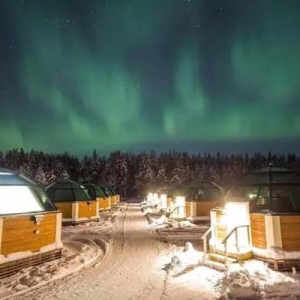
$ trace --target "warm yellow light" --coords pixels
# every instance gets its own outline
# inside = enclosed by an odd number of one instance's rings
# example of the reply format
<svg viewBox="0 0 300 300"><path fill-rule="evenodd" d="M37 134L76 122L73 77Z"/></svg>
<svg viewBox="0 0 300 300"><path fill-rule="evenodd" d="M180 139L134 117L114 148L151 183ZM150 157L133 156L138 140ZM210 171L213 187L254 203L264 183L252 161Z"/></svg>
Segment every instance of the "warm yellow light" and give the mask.
<svg viewBox="0 0 300 300"><path fill-rule="evenodd" d="M236 245L237 243L241 246L247 246L249 242L250 237L248 235L248 230L245 226L250 224L249 203L248 201L244 202L230 202L226 204L225 209L226 216L225 217L227 229L227 233L228 233L235 228L238 227L236 232L238 236L238 240L237 241L234 234L228 239L229 244Z"/></svg>
<svg viewBox="0 0 300 300"><path fill-rule="evenodd" d="M152 201L153 199L153 193L149 192L147 196L147 201Z"/></svg>
<svg viewBox="0 0 300 300"><path fill-rule="evenodd" d="M154 204L157 204L161 201L160 200L158 193L154 193L153 196L153 200Z"/></svg>
<svg viewBox="0 0 300 300"><path fill-rule="evenodd" d="M162 194L160 195L161 207L162 209L166 209L167 207L167 195L166 194Z"/></svg>
<svg viewBox="0 0 300 300"><path fill-rule="evenodd" d="M185 206L185 197L183 196L176 196L175 200L175 204L178 208L179 207Z"/></svg>
<svg viewBox="0 0 300 300"><path fill-rule="evenodd" d="M14 214L32 212L37 212L45 210L36 195L32 192L30 188L26 186L0 186L0 214L4 215L7 214Z"/></svg>
<svg viewBox="0 0 300 300"><path fill-rule="evenodd" d="M225 205L226 218L226 223L229 225L236 226L248 224L248 221L249 215L246 207L248 203L244 202L230 202Z"/></svg>
<svg viewBox="0 0 300 300"><path fill-rule="evenodd" d="M175 199L175 207L177 207L177 217L180 218L184 218L186 217L186 213L185 204L186 200L184 196L177 196Z"/></svg>
<svg viewBox="0 0 300 300"><path fill-rule="evenodd" d="M227 216L228 215L234 216L234 215L239 213L239 207L235 204L237 203L231 202L229 204L228 202L225 206L225 211Z"/></svg>

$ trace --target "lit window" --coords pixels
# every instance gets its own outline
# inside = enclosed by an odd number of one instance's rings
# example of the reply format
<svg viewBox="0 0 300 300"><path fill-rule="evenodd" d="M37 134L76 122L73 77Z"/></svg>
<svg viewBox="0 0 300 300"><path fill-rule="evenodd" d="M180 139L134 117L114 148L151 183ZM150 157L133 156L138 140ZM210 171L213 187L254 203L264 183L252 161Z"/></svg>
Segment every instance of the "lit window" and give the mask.
<svg viewBox="0 0 300 300"><path fill-rule="evenodd" d="M44 208L35 194L31 190L28 186L0 186L0 215L13 214L23 213L34 212L44 211Z"/></svg>

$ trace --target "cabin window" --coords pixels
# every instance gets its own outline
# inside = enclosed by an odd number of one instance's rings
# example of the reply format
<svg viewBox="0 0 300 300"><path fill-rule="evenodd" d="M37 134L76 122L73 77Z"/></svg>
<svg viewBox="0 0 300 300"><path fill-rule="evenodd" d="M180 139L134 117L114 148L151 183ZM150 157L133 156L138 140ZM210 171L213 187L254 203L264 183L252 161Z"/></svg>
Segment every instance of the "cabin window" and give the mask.
<svg viewBox="0 0 300 300"><path fill-rule="evenodd" d="M296 210L295 209L291 201L291 197L289 195L288 190L284 187L274 187L272 190L272 209L276 212L293 212Z"/></svg>
<svg viewBox="0 0 300 300"><path fill-rule="evenodd" d="M51 202L44 190L40 187L36 186L32 187L30 187L39 198L43 204L46 210L56 210L56 209L55 205Z"/></svg>
<svg viewBox="0 0 300 300"><path fill-rule="evenodd" d="M262 187L260 190L256 203L256 211L269 209L269 187Z"/></svg>
<svg viewBox="0 0 300 300"><path fill-rule="evenodd" d="M290 195L290 197L296 212L300 212L300 186L296 186L296 185L294 186L289 186L288 188Z"/></svg>
<svg viewBox="0 0 300 300"><path fill-rule="evenodd" d="M237 186L239 187L234 187L230 189L226 195L225 200L228 201L249 201L257 198L258 190L259 188L255 186Z"/></svg>
<svg viewBox="0 0 300 300"><path fill-rule="evenodd" d="M105 191L105 189L101 187L99 189L100 195L102 195L102 197L106 197L109 196Z"/></svg>
<svg viewBox="0 0 300 300"><path fill-rule="evenodd" d="M105 193L108 195L112 195L111 191L106 187L103 189L105 189Z"/></svg>
<svg viewBox="0 0 300 300"><path fill-rule="evenodd" d="M105 194L101 188L97 188L97 193L95 190L95 198L96 196L97 194L97 197L105 197Z"/></svg>
<svg viewBox="0 0 300 300"><path fill-rule="evenodd" d="M203 190L202 189L198 189L196 193L195 194L195 200L204 200L205 199Z"/></svg>
<svg viewBox="0 0 300 300"><path fill-rule="evenodd" d="M53 201L73 201L75 196L74 193L73 189L67 188L60 188L58 189L54 189L53 197Z"/></svg>
<svg viewBox="0 0 300 300"><path fill-rule="evenodd" d="M222 195L220 190L211 188L210 189L206 189L204 192L204 199L209 200L215 200L219 199Z"/></svg>
<svg viewBox="0 0 300 300"><path fill-rule="evenodd" d="M87 187L86 190L91 198L92 199L96 199L96 193L93 187Z"/></svg>
<svg viewBox="0 0 300 300"><path fill-rule="evenodd" d="M0 215L15 214L25 213L32 212L40 212L45 210L39 198L33 192L28 186L0 186Z"/></svg>

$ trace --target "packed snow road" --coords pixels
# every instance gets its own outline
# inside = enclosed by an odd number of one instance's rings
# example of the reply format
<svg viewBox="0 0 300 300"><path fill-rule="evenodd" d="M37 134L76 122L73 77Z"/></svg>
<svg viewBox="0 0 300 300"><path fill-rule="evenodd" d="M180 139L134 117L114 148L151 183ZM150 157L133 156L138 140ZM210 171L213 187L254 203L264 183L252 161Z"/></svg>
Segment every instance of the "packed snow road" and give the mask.
<svg viewBox="0 0 300 300"><path fill-rule="evenodd" d="M124 212L116 218L107 250L103 258L94 266L83 270L69 277L60 280L38 290L15 298L16 299L64 299L66 300L85 299L164 299L166 285L165 278L166 274L157 261L157 257L167 248L166 244L160 241L154 227L149 226L147 221L141 212L139 203L127 203L124 207Z"/></svg>

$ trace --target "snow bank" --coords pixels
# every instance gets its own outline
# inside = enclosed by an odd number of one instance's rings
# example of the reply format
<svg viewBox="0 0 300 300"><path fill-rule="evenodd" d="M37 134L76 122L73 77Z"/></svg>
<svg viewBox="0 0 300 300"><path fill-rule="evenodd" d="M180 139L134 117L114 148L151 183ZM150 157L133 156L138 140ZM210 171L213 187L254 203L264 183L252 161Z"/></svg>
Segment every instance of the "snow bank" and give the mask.
<svg viewBox="0 0 300 300"><path fill-rule="evenodd" d="M169 255L169 263L166 268L169 275L177 280L176 284L190 284L191 288L199 287L197 296L200 297L203 288L211 289L215 290L216 299L223 299L221 300L233 299L300 299L300 274L284 273L274 271L268 268L264 262L253 260L246 261L242 263L234 263L228 266L225 272L216 271L205 266L204 261L204 256L203 252L195 250L191 243L187 242L185 247L176 247Z"/></svg>

